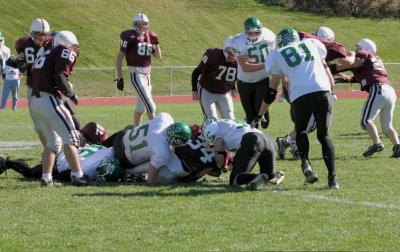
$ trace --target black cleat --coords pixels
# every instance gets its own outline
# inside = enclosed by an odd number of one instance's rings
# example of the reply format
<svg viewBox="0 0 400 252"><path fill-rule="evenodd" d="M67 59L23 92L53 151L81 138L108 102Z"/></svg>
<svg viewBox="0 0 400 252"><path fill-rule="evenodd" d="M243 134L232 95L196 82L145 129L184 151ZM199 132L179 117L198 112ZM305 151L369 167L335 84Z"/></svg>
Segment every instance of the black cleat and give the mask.
<svg viewBox="0 0 400 252"><path fill-rule="evenodd" d="M374 153L383 151L384 149L384 145L381 143L377 143L379 144L374 144L368 147L367 152L366 150L363 154L364 157L368 157L373 155Z"/></svg>
<svg viewBox="0 0 400 252"><path fill-rule="evenodd" d="M269 119L267 119L263 117L260 121L261 126L263 129L267 129L268 128L270 123Z"/></svg>
<svg viewBox="0 0 400 252"><path fill-rule="evenodd" d="M393 153L391 157L394 158L400 158L400 144L396 144L398 145L394 145L393 150L392 148L393 152Z"/></svg>
<svg viewBox="0 0 400 252"><path fill-rule="evenodd" d="M286 149L291 145L286 141L286 137L277 137L276 139L277 149L278 159L284 160L285 154Z"/></svg>
<svg viewBox="0 0 400 252"><path fill-rule="evenodd" d="M339 185L338 178L337 176L328 176L328 184L326 188L329 189L339 189Z"/></svg>
<svg viewBox="0 0 400 252"><path fill-rule="evenodd" d="M88 186L89 184L89 180L87 175L83 175L82 177L78 178L74 176L71 176L71 184L75 186Z"/></svg>
<svg viewBox="0 0 400 252"><path fill-rule="evenodd" d="M305 160L307 161L302 161L301 167L307 183L313 184L313 183L317 182L319 178L318 178L317 174L313 171L311 166L309 162L309 161Z"/></svg>
<svg viewBox="0 0 400 252"><path fill-rule="evenodd" d="M259 174L254 178L254 179L244 186L244 189L247 190L253 190L251 191L257 190L258 186L263 183L266 184L268 183L268 175L263 173Z"/></svg>

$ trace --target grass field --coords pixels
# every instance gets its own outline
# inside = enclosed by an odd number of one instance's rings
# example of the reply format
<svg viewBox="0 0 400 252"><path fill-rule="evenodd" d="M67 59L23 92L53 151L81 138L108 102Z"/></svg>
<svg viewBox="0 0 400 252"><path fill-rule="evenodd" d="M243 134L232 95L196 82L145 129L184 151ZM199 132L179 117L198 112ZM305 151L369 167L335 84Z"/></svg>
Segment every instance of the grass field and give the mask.
<svg viewBox="0 0 400 252"><path fill-rule="evenodd" d="M202 1L180 0L160 0L156 1L140 0L129 1L121 0L108 1L104 0L72 0L67 2L62 0L43 1L39 0L16 0L12 1L2 1L2 15L0 15L0 30L4 33L7 45L12 48L17 38L28 32L32 20L38 17L46 18L54 31L71 30L76 33L80 43L81 53L76 67L113 67L119 48L119 35L122 30L131 28L131 17L140 11L149 15L151 27L159 37L163 56L161 61L153 60L153 66L193 66L199 63L202 55L207 48L220 47L227 36L243 31L243 22L247 17L254 15L260 18L264 26L277 33L284 27L290 26L302 31L314 32L316 28L323 25L330 27L335 31L336 37L348 50L353 50L356 42L363 38L367 37L375 41L378 47L378 53L385 62L400 62L400 53L398 49L398 35L400 31L400 20L334 17L319 16L307 13L291 12L279 7L271 6L256 0L214 0ZM71 79L80 96L115 96L114 81L115 75L113 70L76 70ZM152 70L153 94L166 95L170 94L170 75L168 70ZM173 94L190 94L191 69L173 71ZM400 89L400 68L396 65L387 65L389 76L396 89ZM132 88L128 84L126 90L116 95L132 95ZM358 87L343 85L337 89L358 89ZM26 93L22 89L21 96ZM125 76L127 83L129 78Z"/></svg>
<svg viewBox="0 0 400 252"><path fill-rule="evenodd" d="M0 176L0 251L47 251L62 250L85 251L144 251L211 251L320 250L397 251L399 246L398 236L400 232L399 161L390 158L391 146L387 139L383 138L386 150L367 159L360 155L371 142L366 133L358 127L359 115L363 100L340 100L335 103L334 123L331 134L336 148L336 161L341 188L337 191L327 191L322 189L326 182L326 170L320 155L320 147L313 132L310 137L312 164L322 179L315 185L304 186L299 161L278 161L278 168L286 173L286 180L280 188L265 187L252 193L227 187L227 174L220 179L208 178L202 183L153 187L113 184L83 188L68 186L60 188L41 188L38 182L22 180L19 175L11 171ZM84 123L93 120L103 124L110 133L120 129L132 119L132 106L100 106L96 107L79 107L78 112ZM20 109L15 112L1 111L0 141L36 141L27 110ZM292 127L287 103L274 103L271 112L272 123L266 133L274 137L286 134ZM176 119L192 123L201 121L200 109L197 104L159 104L159 111L169 111ZM15 150L0 150L0 154L27 159L31 165L39 161L40 147L31 149ZM394 126L399 129L400 113L396 110ZM244 117L240 104L236 104L237 118Z"/></svg>

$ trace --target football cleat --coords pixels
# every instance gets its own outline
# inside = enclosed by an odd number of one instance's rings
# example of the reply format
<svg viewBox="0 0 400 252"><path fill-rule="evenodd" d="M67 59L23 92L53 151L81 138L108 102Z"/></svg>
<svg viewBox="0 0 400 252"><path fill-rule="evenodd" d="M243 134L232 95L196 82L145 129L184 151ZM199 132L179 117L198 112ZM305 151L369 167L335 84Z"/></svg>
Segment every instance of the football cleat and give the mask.
<svg viewBox="0 0 400 252"><path fill-rule="evenodd" d="M381 143L377 143L379 144L374 144L368 147L368 148L363 154L364 157L368 157L373 155L374 153L383 151L384 149L384 145Z"/></svg>
<svg viewBox="0 0 400 252"><path fill-rule="evenodd" d="M0 156L0 174L2 174L5 170L6 172L7 168L6 169L5 164L7 160L7 158L3 156Z"/></svg>
<svg viewBox="0 0 400 252"><path fill-rule="evenodd" d="M391 157L394 158L400 158L400 144L398 144L394 146L392 150L393 150L393 153Z"/></svg>
<svg viewBox="0 0 400 252"><path fill-rule="evenodd" d="M261 126L263 129L267 129L269 125L270 122L269 119L267 119L263 117L260 121Z"/></svg>
<svg viewBox="0 0 400 252"><path fill-rule="evenodd" d="M71 184L75 186L88 186L89 184L89 180L87 175L83 175L83 176L79 178L74 176L71 176Z"/></svg>
<svg viewBox="0 0 400 252"><path fill-rule="evenodd" d="M272 179L268 180L268 183L272 185L277 186L281 185L285 178L284 173L282 171L278 171Z"/></svg>
<svg viewBox="0 0 400 252"><path fill-rule="evenodd" d="M318 178L317 174L313 171L311 166L309 162L310 161L305 160L303 161L302 162L301 167L307 183L313 184L313 183L317 182L319 178Z"/></svg>
<svg viewBox="0 0 400 252"><path fill-rule="evenodd" d="M263 173L259 174L254 178L254 179L244 186L245 191L246 190L250 190L252 191L257 190L258 186L262 183L267 184L268 182L268 175Z"/></svg>
<svg viewBox="0 0 400 252"><path fill-rule="evenodd" d="M278 159L279 159L283 160L284 158L286 149L291 145L286 141L286 136L284 137L278 137L276 138L277 148Z"/></svg>
<svg viewBox="0 0 400 252"><path fill-rule="evenodd" d="M326 189L339 189L339 185L338 178L337 176L328 176L328 186L327 184Z"/></svg>
<svg viewBox="0 0 400 252"><path fill-rule="evenodd" d="M48 181L44 179L40 179L40 182L41 186L46 187L57 187L62 186L62 184L57 182L53 182L55 181L53 180L52 179Z"/></svg>

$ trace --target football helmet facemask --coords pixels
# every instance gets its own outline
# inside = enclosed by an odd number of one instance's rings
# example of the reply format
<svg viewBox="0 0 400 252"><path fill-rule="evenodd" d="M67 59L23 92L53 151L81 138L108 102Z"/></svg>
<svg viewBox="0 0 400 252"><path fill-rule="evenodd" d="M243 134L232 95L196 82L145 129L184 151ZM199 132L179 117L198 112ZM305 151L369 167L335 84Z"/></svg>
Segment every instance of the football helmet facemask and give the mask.
<svg viewBox="0 0 400 252"><path fill-rule="evenodd" d="M133 17L133 29L138 32L141 33L143 33L149 29L149 20L147 16L143 13L140 13Z"/></svg>
<svg viewBox="0 0 400 252"><path fill-rule="evenodd" d="M180 146L186 144L191 138L191 130L187 123L181 122L176 122L168 126L166 130L167 138L168 143L173 146Z"/></svg>
<svg viewBox="0 0 400 252"><path fill-rule="evenodd" d="M282 30L281 30L276 38L278 47L283 47L291 43L300 41L300 38L298 32L292 28L286 28Z"/></svg>
<svg viewBox="0 0 400 252"><path fill-rule="evenodd" d="M119 161L117 159L113 158L107 158L109 159L105 159L97 166L96 171L96 181L101 182L107 181L110 182L115 182L119 180L121 176L122 172Z"/></svg>
<svg viewBox="0 0 400 252"><path fill-rule="evenodd" d="M50 26L48 22L44 19L42 18L38 18L34 20L33 21L30 28L30 34L35 44L41 47L46 44L49 40L50 32Z"/></svg>
<svg viewBox="0 0 400 252"><path fill-rule="evenodd" d="M329 40L334 40L335 38L335 36L333 30L328 27L321 26L323 27L319 27L315 32L315 35L321 38L323 38Z"/></svg>
<svg viewBox="0 0 400 252"><path fill-rule="evenodd" d="M370 52L376 54L377 49L376 45L372 40L368 39L361 39L356 45L356 50L365 50Z"/></svg>
<svg viewBox="0 0 400 252"><path fill-rule="evenodd" d="M247 18L244 23L244 32L247 39L248 40L252 43L257 43L261 39L262 29L262 25L261 21L257 18L253 16L248 18Z"/></svg>

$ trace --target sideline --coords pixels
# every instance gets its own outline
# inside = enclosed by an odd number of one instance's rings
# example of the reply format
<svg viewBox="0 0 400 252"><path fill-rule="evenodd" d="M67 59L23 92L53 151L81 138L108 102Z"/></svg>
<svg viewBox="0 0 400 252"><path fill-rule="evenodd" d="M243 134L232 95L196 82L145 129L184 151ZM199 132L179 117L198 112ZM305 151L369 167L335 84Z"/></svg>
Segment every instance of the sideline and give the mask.
<svg viewBox="0 0 400 252"><path fill-rule="evenodd" d="M81 98L79 106L86 106L109 105L117 105L136 104L136 97L132 96L121 96L119 97L105 97L85 98ZM199 101L193 101L191 96L187 95L183 95L181 96L155 96L153 97L156 103L196 103ZM357 90L352 91L336 91L335 93L339 99L366 99L368 93ZM18 107L27 107L27 100L24 98L18 101ZM240 101L240 97L236 97L233 101ZM399 98L400 96L400 89L396 93ZM7 107L11 106L10 105L10 100L7 101Z"/></svg>

